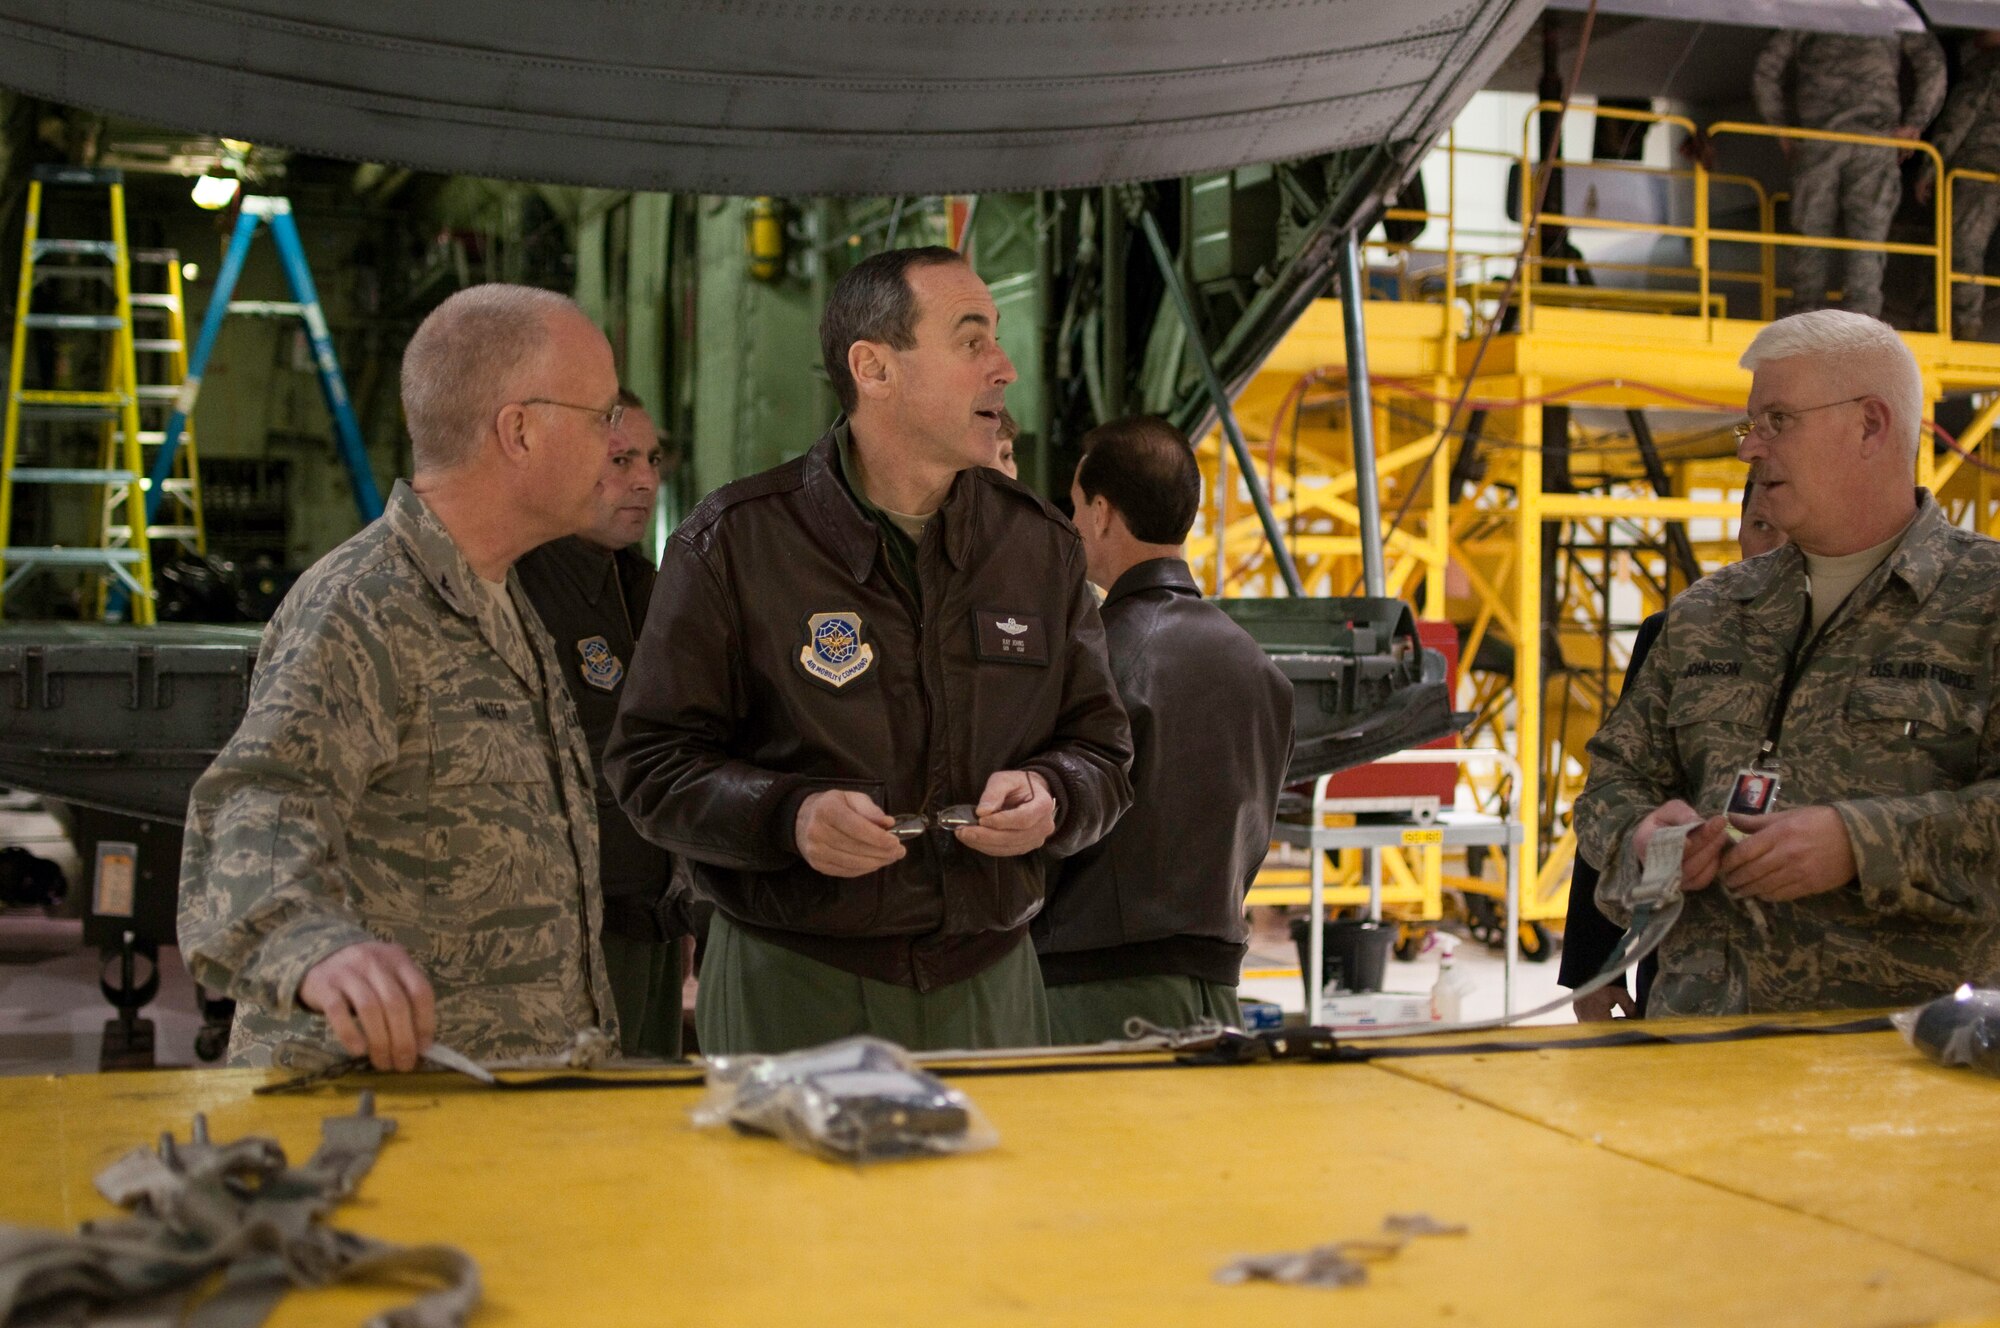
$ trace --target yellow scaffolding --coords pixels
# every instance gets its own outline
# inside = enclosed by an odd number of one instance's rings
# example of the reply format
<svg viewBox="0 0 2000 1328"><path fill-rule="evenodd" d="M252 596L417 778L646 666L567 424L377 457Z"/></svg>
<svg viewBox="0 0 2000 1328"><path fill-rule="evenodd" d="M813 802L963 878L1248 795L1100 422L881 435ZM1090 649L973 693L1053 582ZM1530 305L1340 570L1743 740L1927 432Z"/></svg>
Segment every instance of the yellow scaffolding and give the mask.
<svg viewBox="0 0 2000 1328"><path fill-rule="evenodd" d="M1523 920L1561 920L1575 847L1568 812L1585 776L1583 745L1616 698L1633 620L1610 610L1614 590L1634 586L1643 612L1657 610L1677 584L1663 535L1680 522L1703 573L1731 560L1743 477L1726 424L1741 412L1750 378L1737 361L1784 297L1775 259L1779 247L1868 248L1930 260L1941 330L1904 333L1923 375L1929 412L1946 394L1989 394L1960 438L1919 450L1918 476L1958 523L2000 534L2000 487L1993 484L1995 418L2000 418L2000 345L1954 339L1947 310L1953 284L2000 285L2000 279L1954 270L1951 211L1960 181L2000 187L2000 174L1945 170L1933 147L1923 142L1726 122L1700 130L1686 117L1599 107L1597 116L1666 125L1700 144L1748 136L1850 143L1929 155L1941 183L1933 199L1934 242L1875 244L1778 232L1775 194L1750 177L1634 163L1563 163L1572 179L1597 170L1643 173L1690 192L1690 224L1533 210L1529 135L1543 102L1527 110L1520 155L1443 146L1448 182L1444 212L1391 211L1389 218L1443 223L1442 260L1425 267L1408 245L1370 245L1383 258L1365 305L1389 590L1459 624L1462 635L1459 707L1476 713L1469 739L1511 752L1522 768L1517 796L1532 853L1522 877ZM1339 302L1315 303L1242 391L1234 406L1255 461L1252 475L1235 475L1217 430L1201 441L1206 500L1188 548L1198 579L1214 594L1284 593L1244 485L1264 488L1309 595L1359 593L1360 546ZM1477 252L1464 244L1453 215L1464 163L1496 160L1519 166L1523 219L1503 252ZM1529 252L1540 225L1669 236L1688 245L1686 265L1617 264ZM1443 886L1489 894L1498 886L1427 853L1384 853L1385 900L1420 918L1437 916ZM1575 492L1548 489L1542 407L1679 414L1654 440L1574 422L1564 448ZM1717 186L1747 193L1757 230L1714 226L1710 198ZM1261 876L1254 902L1287 902L1304 873L1280 859ZM1452 441L1480 423L1483 473L1452 479ZM1522 256L1510 327L1482 336L1502 315L1494 264ZM1644 289L1570 285L1557 278L1579 265L1662 284ZM1355 862L1329 873L1329 901L1353 903L1366 896ZM1503 801L1494 776L1467 777L1471 801L1489 811ZM1656 493L1642 459L1651 442L1670 492ZM1753 253L1749 267L1715 265L1713 246ZM1743 291L1754 317L1733 316L1722 288ZM1519 649L1523 624L1540 625L1544 649ZM1549 564L1543 536L1565 532L1560 561ZM1545 676L1544 652L1561 665Z"/></svg>

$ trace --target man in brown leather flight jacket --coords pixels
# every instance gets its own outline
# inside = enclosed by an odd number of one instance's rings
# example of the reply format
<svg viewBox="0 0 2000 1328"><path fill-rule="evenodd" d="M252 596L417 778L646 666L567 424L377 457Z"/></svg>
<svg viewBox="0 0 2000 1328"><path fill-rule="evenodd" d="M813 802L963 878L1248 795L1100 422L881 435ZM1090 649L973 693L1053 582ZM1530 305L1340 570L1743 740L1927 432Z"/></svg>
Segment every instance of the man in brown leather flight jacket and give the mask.
<svg viewBox="0 0 2000 1328"><path fill-rule="evenodd" d="M716 904L696 1010L704 1052L776 1052L866 1031L918 1048L1030 1045L1047 1040L1047 1009L1027 925L1044 902L1044 862L1095 843L1129 806L1130 740L1075 530L1049 505L995 471L1004 390L1016 374L996 339L998 313L983 281L950 249L926 248L882 253L856 266L835 286L820 328L826 365L846 414L802 458L717 490L689 516L669 543L605 762L622 804L644 834L690 861L695 892ZM976 824L941 814L970 807Z"/></svg>
<svg viewBox="0 0 2000 1328"><path fill-rule="evenodd" d="M1123 1037L1130 1016L1179 1029L1205 1018L1240 1023L1236 992L1248 935L1243 896L1270 848L1277 800L1292 753L1294 697L1291 684L1248 633L1202 596L1184 557L1183 544L1200 502L1200 472L1187 439L1167 421L1141 417L1112 421L1088 433L1071 492L1091 578L1108 589L1102 612L1115 679L1133 731L1135 807L1105 839L1063 862L1048 905L1034 923L1056 1044L1077 1044Z"/></svg>

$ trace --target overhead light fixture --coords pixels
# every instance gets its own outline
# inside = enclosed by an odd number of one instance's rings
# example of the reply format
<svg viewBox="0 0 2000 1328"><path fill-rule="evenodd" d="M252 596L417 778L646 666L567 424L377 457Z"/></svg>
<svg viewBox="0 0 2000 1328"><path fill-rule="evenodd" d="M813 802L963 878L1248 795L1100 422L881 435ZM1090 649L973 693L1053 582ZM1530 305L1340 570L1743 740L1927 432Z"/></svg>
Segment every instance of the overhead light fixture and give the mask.
<svg viewBox="0 0 2000 1328"><path fill-rule="evenodd" d="M181 277L186 282L193 282L198 280L200 275L200 267L198 263L188 261L181 264Z"/></svg>
<svg viewBox="0 0 2000 1328"><path fill-rule="evenodd" d="M192 190L192 201L203 210L219 210L228 206L235 198L241 187L241 182L233 176L211 174L197 177Z"/></svg>

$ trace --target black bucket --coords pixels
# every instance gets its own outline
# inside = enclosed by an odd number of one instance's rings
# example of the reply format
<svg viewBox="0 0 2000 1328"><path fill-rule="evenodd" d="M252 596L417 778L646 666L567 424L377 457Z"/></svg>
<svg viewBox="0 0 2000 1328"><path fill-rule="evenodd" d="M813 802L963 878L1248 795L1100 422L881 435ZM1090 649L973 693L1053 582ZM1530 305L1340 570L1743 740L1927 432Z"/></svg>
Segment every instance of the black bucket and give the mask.
<svg viewBox="0 0 2000 1328"><path fill-rule="evenodd" d="M1340 989L1356 992L1380 992L1398 929L1394 923L1357 919L1335 919L1323 923L1324 944L1321 985L1335 981ZM1298 952L1302 978L1309 972L1309 918L1293 918L1289 927ZM1310 978L1304 978L1307 1001L1309 1008L1314 992Z"/></svg>

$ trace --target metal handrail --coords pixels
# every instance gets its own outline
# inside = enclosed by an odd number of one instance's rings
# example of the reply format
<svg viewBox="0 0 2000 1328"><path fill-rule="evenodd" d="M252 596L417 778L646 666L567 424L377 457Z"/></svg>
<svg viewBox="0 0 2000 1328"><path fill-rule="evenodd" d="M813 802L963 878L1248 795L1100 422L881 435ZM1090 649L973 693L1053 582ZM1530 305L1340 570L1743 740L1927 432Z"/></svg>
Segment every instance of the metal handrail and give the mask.
<svg viewBox="0 0 2000 1328"><path fill-rule="evenodd" d="M1944 202L1947 190L1938 190L1933 202L1934 242L1928 245L1847 240L1843 238L1780 234L1768 223L1764 234L1708 229L1707 194L1698 193L1698 220L1711 240L1738 241L1795 247L1926 255L1934 259L1934 291L1940 311L1949 305L1948 254L1949 214ZM1777 139L1781 142L1822 142L1893 150L1901 155L1919 153L1929 157L1936 177L1945 174L1942 158L1935 146L1923 140L1792 127L1725 121L1712 124L1706 132L1710 141L1731 135ZM1949 340L1948 320L1940 315L1941 333ZM1707 241L1703 241L1703 259L1705 263Z"/></svg>
<svg viewBox="0 0 2000 1328"><path fill-rule="evenodd" d="M1529 249L1531 238L1545 221L1585 229L1633 230L1647 233L1684 234L1698 248L1699 316L1707 327L1709 290L1705 245L1694 229L1635 223L1605 224L1603 220L1587 218L1568 219L1559 214L1541 212L1536 208L1534 171L1529 146L1537 115L1565 110L1564 102L1538 101L1523 114L1519 209L1523 252ZM1698 131L1692 119L1674 114L1599 106L1591 108L1599 118L1679 127L1692 138ZM1708 179L1699 161L1694 169L1697 223L1705 221ZM1533 300L1525 290L1520 305L1521 326L1525 329L1531 324ZM1550 165L1551 170L1562 165L1559 154Z"/></svg>
<svg viewBox="0 0 2000 1328"><path fill-rule="evenodd" d="M1956 168L1945 174L1943 187L1938 191L1943 197L1943 216L1949 220L1955 217L1954 191L1957 183L1961 179L1977 183L2000 186L2000 174L1963 168ZM1944 233L1948 281L1950 285L1964 284L1985 287L2000 287L2000 278L1959 271L1956 267L1956 255L1952 248L1954 237L1952 229L1947 229ZM1951 321L1940 310L1939 321L1941 329Z"/></svg>
<svg viewBox="0 0 2000 1328"><path fill-rule="evenodd" d="M1695 277L1698 285L1697 314L1707 332L1715 316L1710 288L1714 282L1753 279L1761 286L1761 315L1774 318L1777 289L1775 251L1778 246L1915 255L1933 259L1939 308L1948 303L1951 283L2000 286L2000 279L1952 272L1950 265L1951 196L1958 178L2000 185L2000 174L1965 171L1945 172L1937 148L1923 141L1885 136L1726 121L1709 125L1705 136L1710 140L1731 135L1841 144L1927 154L1944 186L1937 191L1934 214L1936 230L1933 243L1876 242L1778 232L1774 222L1780 196L1750 177L1711 171L1698 159L1689 171L1622 162L1559 162L1560 168L1573 171L1608 170L1693 180L1695 216L1691 226L1583 216L1534 208L1530 144L1537 116L1560 108L1558 102L1538 101L1523 117L1520 183L1521 236L1524 242L1540 225L1672 236L1690 241L1693 265L1684 269L1653 268L1658 273ZM1756 200L1760 230L1717 228L1711 223L1711 189L1721 184L1749 189ZM1675 114L1597 106L1592 112L1601 118L1676 127L1693 138L1701 134L1691 119ZM1753 276L1740 269L1717 269L1709 260L1713 243L1739 243L1759 246L1761 270ZM1575 265L1573 260L1530 254L1527 261L1536 267ZM1533 293L1525 290L1520 300L1524 327L1532 317ZM1595 265L1611 270L1641 270L1628 265ZM1495 156L1492 150L1462 150Z"/></svg>

